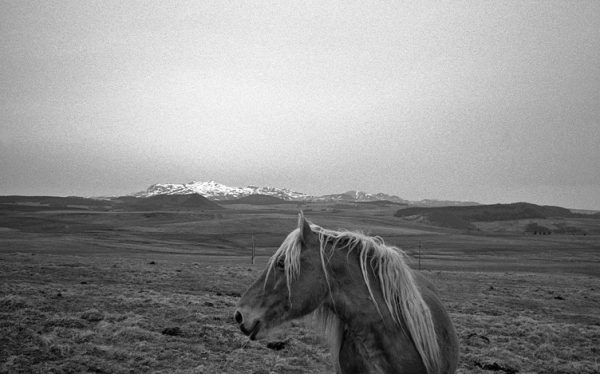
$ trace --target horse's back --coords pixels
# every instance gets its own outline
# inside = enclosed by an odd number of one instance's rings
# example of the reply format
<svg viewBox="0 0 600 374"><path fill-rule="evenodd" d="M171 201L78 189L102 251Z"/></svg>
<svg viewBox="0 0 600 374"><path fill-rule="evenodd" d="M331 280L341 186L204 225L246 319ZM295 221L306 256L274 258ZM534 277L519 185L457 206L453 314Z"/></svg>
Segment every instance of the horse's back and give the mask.
<svg viewBox="0 0 600 374"><path fill-rule="evenodd" d="M459 345L457 335L449 315L442 303L437 289L433 283L419 272L415 272L415 279L424 300L430 309L436 332L440 348L441 358L440 373L454 373L458 365L459 355Z"/></svg>

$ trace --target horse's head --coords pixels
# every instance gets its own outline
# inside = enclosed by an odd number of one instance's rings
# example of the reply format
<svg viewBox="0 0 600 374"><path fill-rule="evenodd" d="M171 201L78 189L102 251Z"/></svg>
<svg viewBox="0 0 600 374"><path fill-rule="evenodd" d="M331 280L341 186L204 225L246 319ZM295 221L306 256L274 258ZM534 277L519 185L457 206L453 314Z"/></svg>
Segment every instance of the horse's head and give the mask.
<svg viewBox="0 0 600 374"><path fill-rule="evenodd" d="M242 332L249 336L251 340L264 338L270 329L290 320L299 318L315 310L323 301L328 293L327 279L323 267L320 241L302 214L300 214L298 228L290 233L279 249L270 260L266 268L258 279L247 289L238 303L234 316Z"/></svg>

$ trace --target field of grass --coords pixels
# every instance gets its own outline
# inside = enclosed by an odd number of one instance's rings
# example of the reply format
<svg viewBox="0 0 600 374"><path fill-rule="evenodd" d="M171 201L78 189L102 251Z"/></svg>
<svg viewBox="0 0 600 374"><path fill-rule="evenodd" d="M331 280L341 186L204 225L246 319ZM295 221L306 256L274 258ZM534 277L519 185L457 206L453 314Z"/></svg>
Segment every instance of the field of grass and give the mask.
<svg viewBox="0 0 600 374"><path fill-rule="evenodd" d="M325 344L299 321L286 327L266 341L251 342L240 333L231 315L241 293L260 274L269 256L295 224L296 212L288 206L262 209L238 208L219 212L181 211L154 212L22 211L0 213L0 373L333 373ZM460 373L600 373L600 238L596 236L551 235L542 237L502 230L467 232L432 227L395 218L392 211L380 209L334 213L316 209L305 214L316 223L329 228L361 229L402 247L409 252L413 269L419 267L417 243L421 242L421 269L437 285L458 331L461 347ZM249 264L252 235L257 246L257 264ZM596 225L591 220L583 222L589 227Z"/></svg>

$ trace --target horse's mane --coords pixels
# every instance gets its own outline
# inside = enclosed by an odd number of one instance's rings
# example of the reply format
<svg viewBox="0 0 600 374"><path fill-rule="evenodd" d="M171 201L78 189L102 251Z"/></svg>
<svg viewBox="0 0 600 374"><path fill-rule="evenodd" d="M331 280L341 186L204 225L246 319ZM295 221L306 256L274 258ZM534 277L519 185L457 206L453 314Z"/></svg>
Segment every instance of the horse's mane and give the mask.
<svg viewBox="0 0 600 374"><path fill-rule="evenodd" d="M330 230L311 224L311 229L319 238L322 267L329 287L329 274L327 263L334 252L343 247L349 247L349 252L357 250L363 278L376 308L381 316L381 310L375 299L369 277L368 264L378 279L387 309L396 324L402 327L402 319L406 325L427 370L430 374L439 372L440 352L430 311L419 291L412 271L404 260L405 255L402 250L394 246L387 246L381 237L372 237L358 232ZM284 261L286 278L288 289L291 293L291 283L300 271L301 229L292 231L269 261L267 273L280 260ZM337 356L340 348L344 326L332 310L325 307L318 307L308 318L316 329L329 339L333 363L337 368L339 364ZM332 244L328 249L327 243Z"/></svg>

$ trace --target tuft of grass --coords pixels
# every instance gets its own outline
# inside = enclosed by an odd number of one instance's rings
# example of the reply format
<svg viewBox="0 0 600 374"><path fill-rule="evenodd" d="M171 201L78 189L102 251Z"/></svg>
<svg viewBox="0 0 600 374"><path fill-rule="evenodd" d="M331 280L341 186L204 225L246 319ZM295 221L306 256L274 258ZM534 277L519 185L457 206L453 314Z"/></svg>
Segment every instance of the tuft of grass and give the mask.
<svg viewBox="0 0 600 374"><path fill-rule="evenodd" d="M19 295L10 294L0 297L0 312L13 312L22 309L30 307L30 305L25 298Z"/></svg>
<svg viewBox="0 0 600 374"><path fill-rule="evenodd" d="M126 342L145 341L154 342L158 343L161 339L162 336L158 333L150 331L137 327L124 327L118 329L114 334L115 337Z"/></svg>

